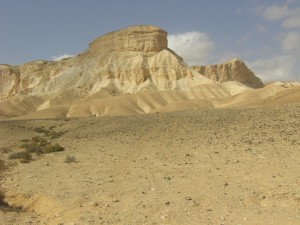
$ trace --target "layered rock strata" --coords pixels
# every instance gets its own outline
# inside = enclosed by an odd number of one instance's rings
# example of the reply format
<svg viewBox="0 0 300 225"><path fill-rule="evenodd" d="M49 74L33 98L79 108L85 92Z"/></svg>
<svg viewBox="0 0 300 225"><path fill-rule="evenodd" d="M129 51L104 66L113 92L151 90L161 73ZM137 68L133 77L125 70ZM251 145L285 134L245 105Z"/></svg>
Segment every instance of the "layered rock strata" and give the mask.
<svg viewBox="0 0 300 225"><path fill-rule="evenodd" d="M260 88L264 86L263 82L257 77L255 75L246 65L244 62L238 59L234 59L227 62L220 64L211 65L203 66L193 66L192 68L206 77L210 79L218 82L235 81L239 82L253 88Z"/></svg>

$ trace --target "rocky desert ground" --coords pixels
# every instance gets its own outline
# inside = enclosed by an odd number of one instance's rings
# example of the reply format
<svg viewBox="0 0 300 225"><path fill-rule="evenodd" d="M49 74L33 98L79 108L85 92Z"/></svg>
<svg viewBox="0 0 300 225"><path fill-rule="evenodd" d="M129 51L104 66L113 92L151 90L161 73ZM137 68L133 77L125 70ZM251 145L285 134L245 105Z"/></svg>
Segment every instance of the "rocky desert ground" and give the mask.
<svg viewBox="0 0 300 225"><path fill-rule="evenodd" d="M7 167L2 166L1 177L1 187L4 197L1 204L0 223L4 225L31 224L65 225L70 224L152 224L220 225L225 224L240 225L296 225L300 223L300 104L282 106L268 106L241 108L209 109L201 109L176 112L123 116L115 116L80 118L68 118L36 120L4 120L0 122L0 139L1 157ZM21 150L19 146L27 139L31 139L37 136L46 138L46 131L51 131L61 134L49 140L64 147L64 151L45 154L32 154L33 158L26 163L21 163L19 159L9 159L11 154Z"/></svg>

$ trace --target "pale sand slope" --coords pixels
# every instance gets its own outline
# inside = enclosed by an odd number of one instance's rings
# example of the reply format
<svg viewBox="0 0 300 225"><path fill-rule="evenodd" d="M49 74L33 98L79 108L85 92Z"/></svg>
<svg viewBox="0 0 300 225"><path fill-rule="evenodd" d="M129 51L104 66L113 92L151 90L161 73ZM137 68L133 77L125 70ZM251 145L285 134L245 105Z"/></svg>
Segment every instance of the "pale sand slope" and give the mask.
<svg viewBox="0 0 300 225"><path fill-rule="evenodd" d="M10 114L15 115L15 119L55 118L70 117L82 117L112 115L122 115L139 114L161 112L167 112L191 109L210 108L221 108L270 105L276 105L300 103L300 86L286 87L274 84L258 89L250 89L238 83L232 82L225 82L227 83L204 84L197 86L185 91L176 90L160 91L152 91L144 90L138 93L113 96L104 90L88 97L84 99L80 99L71 104L61 105L54 105L47 108L39 107L37 111L30 108L34 101L37 105L38 99L30 101L28 96L22 100L22 104L18 101L14 104L10 101L0 103L0 107L3 111L2 115Z"/></svg>
<svg viewBox="0 0 300 225"><path fill-rule="evenodd" d="M234 109L207 109L159 114L93 118L49 120L3 121L0 125L0 147L9 146L16 149L21 139L30 138L39 134L28 128L55 126L54 131L68 131L57 141L67 149L63 152L44 155L29 163L12 166L6 173L1 183L6 193L6 201L13 205L23 207L25 212L0 212L0 225L31 224L133 224L180 224L195 225L222 224L263 225L267 224L280 225L300 225L300 151L300 105L293 106ZM64 163L67 154L77 157L78 163ZM7 159L8 153L0 155ZM6 162L12 165L12 159Z"/></svg>

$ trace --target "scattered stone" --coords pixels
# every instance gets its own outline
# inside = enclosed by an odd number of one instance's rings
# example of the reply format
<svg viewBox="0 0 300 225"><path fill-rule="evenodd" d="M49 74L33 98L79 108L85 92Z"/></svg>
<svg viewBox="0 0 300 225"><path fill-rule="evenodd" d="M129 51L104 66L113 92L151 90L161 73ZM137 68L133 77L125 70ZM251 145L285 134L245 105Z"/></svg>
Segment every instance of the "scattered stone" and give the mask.
<svg viewBox="0 0 300 225"><path fill-rule="evenodd" d="M99 206L99 203L95 201L92 201L90 204L90 206L95 207Z"/></svg>
<svg viewBox="0 0 300 225"><path fill-rule="evenodd" d="M115 198L111 200L113 201L111 202L117 202L115 203L120 202L120 200L116 198Z"/></svg>

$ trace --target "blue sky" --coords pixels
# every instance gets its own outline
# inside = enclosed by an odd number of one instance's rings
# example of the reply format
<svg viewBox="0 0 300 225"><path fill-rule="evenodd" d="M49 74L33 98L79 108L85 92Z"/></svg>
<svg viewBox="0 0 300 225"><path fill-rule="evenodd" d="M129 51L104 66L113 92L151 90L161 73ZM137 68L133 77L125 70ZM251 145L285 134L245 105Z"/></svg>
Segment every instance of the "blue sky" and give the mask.
<svg viewBox="0 0 300 225"><path fill-rule="evenodd" d="M88 48L88 43L97 37L108 32L132 25L149 24L158 26L166 30L169 35L169 47L183 57L185 62L190 65L201 65L218 63L235 58L239 58L245 61L250 68L261 78L265 81L280 80L300 80L300 0L150 0L53 0L49 1L35 0L0 0L0 63L15 65L38 59L51 60L63 55L75 55Z"/></svg>

